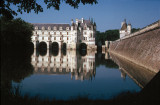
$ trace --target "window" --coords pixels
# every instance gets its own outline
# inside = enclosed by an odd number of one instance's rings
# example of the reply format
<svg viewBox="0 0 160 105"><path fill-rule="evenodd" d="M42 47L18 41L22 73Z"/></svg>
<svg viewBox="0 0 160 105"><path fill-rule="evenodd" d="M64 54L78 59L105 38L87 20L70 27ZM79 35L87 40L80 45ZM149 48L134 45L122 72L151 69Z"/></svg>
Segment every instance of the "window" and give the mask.
<svg viewBox="0 0 160 105"><path fill-rule="evenodd" d="M66 27L66 30L69 30L69 27Z"/></svg>
<svg viewBox="0 0 160 105"><path fill-rule="evenodd" d="M53 27L54 30L57 30L57 27Z"/></svg>
<svg viewBox="0 0 160 105"><path fill-rule="evenodd" d="M54 37L54 40L56 40L56 37Z"/></svg>
<svg viewBox="0 0 160 105"><path fill-rule="evenodd" d="M62 35L62 32L60 32L60 35Z"/></svg>
<svg viewBox="0 0 160 105"><path fill-rule="evenodd" d="M67 34L68 36L68 31Z"/></svg>
<svg viewBox="0 0 160 105"><path fill-rule="evenodd" d="M51 27L49 25L48 30L51 30Z"/></svg>
<svg viewBox="0 0 160 105"><path fill-rule="evenodd" d="M62 30L62 27L59 27L59 30Z"/></svg>
<svg viewBox="0 0 160 105"><path fill-rule="evenodd" d="M68 36L67 39L68 41Z"/></svg>
<svg viewBox="0 0 160 105"><path fill-rule="evenodd" d="M37 31L34 33L37 34Z"/></svg>
<svg viewBox="0 0 160 105"><path fill-rule="evenodd" d="M60 39L61 41L61 36Z"/></svg>
<svg viewBox="0 0 160 105"><path fill-rule="evenodd" d="M56 32L54 32L54 35L56 35Z"/></svg>
<svg viewBox="0 0 160 105"><path fill-rule="evenodd" d="M90 33L90 37L92 37L92 33Z"/></svg>
<svg viewBox="0 0 160 105"><path fill-rule="evenodd" d="M45 30L45 27L42 27L42 30Z"/></svg>
<svg viewBox="0 0 160 105"><path fill-rule="evenodd" d="M36 25L35 30L38 30L38 27Z"/></svg>
<svg viewBox="0 0 160 105"><path fill-rule="evenodd" d="M85 36L84 39L85 41Z"/></svg>
<svg viewBox="0 0 160 105"><path fill-rule="evenodd" d="M50 35L50 32L48 32L48 35Z"/></svg>
<svg viewBox="0 0 160 105"><path fill-rule="evenodd" d="M44 34L44 32L41 33Z"/></svg>
<svg viewBox="0 0 160 105"><path fill-rule="evenodd" d="M42 37L42 40L44 40L44 37Z"/></svg>

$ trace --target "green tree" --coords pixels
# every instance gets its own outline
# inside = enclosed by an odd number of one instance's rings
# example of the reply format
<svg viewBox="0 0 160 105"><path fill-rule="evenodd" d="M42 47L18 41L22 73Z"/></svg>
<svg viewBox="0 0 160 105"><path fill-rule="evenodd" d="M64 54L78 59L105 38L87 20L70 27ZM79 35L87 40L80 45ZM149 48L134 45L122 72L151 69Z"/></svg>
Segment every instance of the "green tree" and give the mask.
<svg viewBox="0 0 160 105"><path fill-rule="evenodd" d="M111 41L113 41L119 39L119 30L115 29L116 30L108 30L104 32L101 32L97 31L96 34L96 45L100 44L104 45L106 40Z"/></svg>
<svg viewBox="0 0 160 105"><path fill-rule="evenodd" d="M132 33L136 32L140 30L140 28L133 28L131 29L131 33Z"/></svg>
<svg viewBox="0 0 160 105"><path fill-rule="evenodd" d="M17 15L17 13L18 12L20 12L22 15L22 12L26 12L29 13L33 10L34 12L38 14L38 12L43 12L43 9L41 5L36 2L39 0L35 1L37 0L1 0L0 9L0 14L2 14L4 16L8 17L9 19L13 18L13 15ZM51 7L55 9L55 10L59 10L61 8L59 8L61 3L64 2L72 7L77 8L78 8L78 6L81 2L83 5L88 4L96 4L97 2L97 0L44 0L43 2L47 5L47 9L51 8ZM11 6L11 4L16 6L17 8L18 6L17 12L15 12L17 11L12 10L10 6Z"/></svg>
<svg viewBox="0 0 160 105"><path fill-rule="evenodd" d="M4 45L0 47L9 46L16 46L14 47L22 46L22 47L30 43L31 41L31 37L33 29L33 26L29 23L26 22L19 18L10 20L8 20L4 17L0 17L1 25L0 29L1 33L1 45Z"/></svg>

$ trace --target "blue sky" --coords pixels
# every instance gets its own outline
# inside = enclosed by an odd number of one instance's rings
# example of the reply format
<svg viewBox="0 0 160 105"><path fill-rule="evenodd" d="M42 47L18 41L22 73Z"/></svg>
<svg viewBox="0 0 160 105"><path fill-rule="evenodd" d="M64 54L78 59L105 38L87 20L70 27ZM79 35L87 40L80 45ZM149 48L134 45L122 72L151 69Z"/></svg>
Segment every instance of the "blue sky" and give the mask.
<svg viewBox="0 0 160 105"><path fill-rule="evenodd" d="M75 18L81 19L82 17L85 19L89 19L89 17L92 17L95 21L97 25L97 30L103 32L110 29L120 29L121 22L126 18L127 22L129 22L133 25L131 26L137 28L142 28L160 19L160 0L98 0L98 4L90 5L84 5L80 4L78 9L74 9L74 8L64 3L61 4L60 9L59 11L52 9L54 8L48 9L46 9L46 5L44 3L40 2L44 10L44 12L37 14L36 14L32 11L31 13L27 14L28 13L19 14L14 18L20 17L26 21L32 23L70 23L71 19L77 19Z"/></svg>

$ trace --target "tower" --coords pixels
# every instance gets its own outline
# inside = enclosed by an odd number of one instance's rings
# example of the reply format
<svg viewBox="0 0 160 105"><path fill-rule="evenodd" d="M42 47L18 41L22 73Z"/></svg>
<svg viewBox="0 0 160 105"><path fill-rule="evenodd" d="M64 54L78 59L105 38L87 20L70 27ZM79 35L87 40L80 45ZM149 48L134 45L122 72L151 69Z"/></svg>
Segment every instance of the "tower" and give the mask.
<svg viewBox="0 0 160 105"><path fill-rule="evenodd" d="M132 27L130 23L128 23L127 28L128 35L129 34L131 34L131 31Z"/></svg>

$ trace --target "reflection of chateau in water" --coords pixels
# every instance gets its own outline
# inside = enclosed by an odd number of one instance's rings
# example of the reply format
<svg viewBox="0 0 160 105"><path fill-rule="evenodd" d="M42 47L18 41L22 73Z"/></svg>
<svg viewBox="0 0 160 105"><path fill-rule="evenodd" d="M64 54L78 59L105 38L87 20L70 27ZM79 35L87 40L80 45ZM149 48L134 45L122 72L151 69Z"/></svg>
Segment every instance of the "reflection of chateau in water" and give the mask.
<svg viewBox="0 0 160 105"><path fill-rule="evenodd" d="M72 80L75 76L75 80L81 80L88 79L92 79L93 75L94 77L96 72L95 69L95 52L91 52L87 51L87 54L85 56L81 56L74 50L67 50L65 55L60 51L62 50L59 50L58 55L54 56L49 53L49 51L46 52L48 53L44 56L42 56L35 52L37 51L35 50L33 55L32 56L32 64L34 67L34 73L39 74L70 74L71 72L71 78Z"/></svg>

